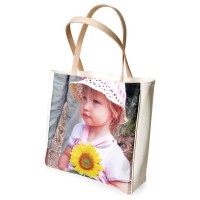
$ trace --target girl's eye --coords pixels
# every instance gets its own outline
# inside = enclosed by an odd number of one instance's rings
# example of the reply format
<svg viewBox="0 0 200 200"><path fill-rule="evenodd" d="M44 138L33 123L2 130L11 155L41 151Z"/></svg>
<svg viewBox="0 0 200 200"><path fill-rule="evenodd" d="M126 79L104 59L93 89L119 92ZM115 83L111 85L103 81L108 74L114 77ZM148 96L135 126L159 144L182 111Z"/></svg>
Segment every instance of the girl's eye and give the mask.
<svg viewBox="0 0 200 200"><path fill-rule="evenodd" d="M93 100L93 101L95 104L99 104L101 103L97 100Z"/></svg>
<svg viewBox="0 0 200 200"><path fill-rule="evenodd" d="M87 97L85 96L83 96L83 100L87 100Z"/></svg>

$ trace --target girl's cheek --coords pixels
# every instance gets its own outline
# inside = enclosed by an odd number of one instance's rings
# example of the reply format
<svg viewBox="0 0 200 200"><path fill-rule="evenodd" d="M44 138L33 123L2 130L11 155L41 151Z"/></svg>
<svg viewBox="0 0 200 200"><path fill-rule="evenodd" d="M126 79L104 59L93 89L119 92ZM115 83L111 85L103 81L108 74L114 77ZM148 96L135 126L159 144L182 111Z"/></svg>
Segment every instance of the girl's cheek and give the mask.
<svg viewBox="0 0 200 200"><path fill-rule="evenodd" d="M81 103L80 110L82 113L83 109L83 103Z"/></svg>

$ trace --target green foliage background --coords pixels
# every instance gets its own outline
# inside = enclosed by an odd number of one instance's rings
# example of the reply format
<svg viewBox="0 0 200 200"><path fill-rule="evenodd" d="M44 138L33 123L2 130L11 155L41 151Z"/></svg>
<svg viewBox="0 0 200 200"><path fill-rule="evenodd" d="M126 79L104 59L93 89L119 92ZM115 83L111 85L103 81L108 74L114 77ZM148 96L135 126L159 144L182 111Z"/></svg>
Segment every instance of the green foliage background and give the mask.
<svg viewBox="0 0 200 200"><path fill-rule="evenodd" d="M134 137L135 133L136 124L137 118L138 107L140 94L140 84L138 83L127 83L126 86L126 92L127 96L126 101L126 116L128 120L124 125L119 126L114 134L116 135L129 136Z"/></svg>

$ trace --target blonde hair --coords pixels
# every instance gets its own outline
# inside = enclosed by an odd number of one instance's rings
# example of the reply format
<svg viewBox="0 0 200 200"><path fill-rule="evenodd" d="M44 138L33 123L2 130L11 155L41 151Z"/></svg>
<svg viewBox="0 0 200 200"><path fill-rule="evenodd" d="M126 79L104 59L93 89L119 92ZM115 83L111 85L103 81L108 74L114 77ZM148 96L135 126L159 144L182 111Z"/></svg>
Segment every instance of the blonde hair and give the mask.
<svg viewBox="0 0 200 200"><path fill-rule="evenodd" d="M120 124L121 117L122 119L124 114L124 113L122 108L118 105L117 105L111 101L102 93L108 101L109 107L113 116L113 119L110 125L110 131L113 132L115 131ZM83 87L82 90L82 94L87 93L85 92L90 91L93 96L97 96L97 95L102 92L100 92L86 85L81 86Z"/></svg>
<svg viewBox="0 0 200 200"><path fill-rule="evenodd" d="M109 106L112 113L114 117L114 118L111 123L110 126L110 131L113 132L115 131L120 124L120 121L123 116L123 112L124 113L121 107L117 105L110 101L109 102Z"/></svg>

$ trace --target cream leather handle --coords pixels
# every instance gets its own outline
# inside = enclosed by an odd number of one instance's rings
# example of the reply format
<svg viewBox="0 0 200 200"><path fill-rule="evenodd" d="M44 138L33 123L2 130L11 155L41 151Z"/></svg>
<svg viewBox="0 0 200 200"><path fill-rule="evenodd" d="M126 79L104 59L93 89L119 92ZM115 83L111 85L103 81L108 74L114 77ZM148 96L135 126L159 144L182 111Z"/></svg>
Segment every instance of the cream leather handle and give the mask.
<svg viewBox="0 0 200 200"><path fill-rule="evenodd" d="M122 27L122 29L123 37L122 42L125 49L126 43L126 26L125 21L120 11L113 7L105 4L101 4L92 8L87 15L88 18L92 18L93 15L98 9L106 7L109 8L113 9L116 12L120 19ZM66 28L66 33L68 40L70 46L73 54L75 53L75 47L76 49L75 43L73 39L70 27L70 25L68 31ZM85 35L88 25L87 24L83 24L79 35L82 35L83 40ZM82 63L80 58L79 59L78 69L81 71L85 70L83 68L83 67ZM122 61L124 61L124 57L122 53Z"/></svg>
<svg viewBox="0 0 200 200"><path fill-rule="evenodd" d="M99 9L101 8L105 8L105 7L113 9L119 17L121 22L122 27L122 31L123 35L122 43L125 48L126 44L126 24L124 19L120 11L114 7L104 4L99 4L101 5L98 5L92 8L89 12L87 16L88 18L92 18L93 14ZM83 25L82 29L84 27L86 27L86 30L88 26L87 25Z"/></svg>
<svg viewBox="0 0 200 200"><path fill-rule="evenodd" d="M122 66L122 70L121 74L120 81L123 81L124 79L124 60L125 62L126 70L128 78L129 77L133 77L129 67L128 62L126 56L124 47L117 35L111 30L106 26L98 21L90 18L84 17L74 17L76 18L72 18L68 24L66 30L68 31L69 28L71 23L80 23L90 25L99 29L105 33L109 36L118 44L121 49L123 53L124 59ZM81 35L79 35L74 55L74 59L71 74L73 75L77 75L78 64L81 50L82 45L83 41L83 36Z"/></svg>

